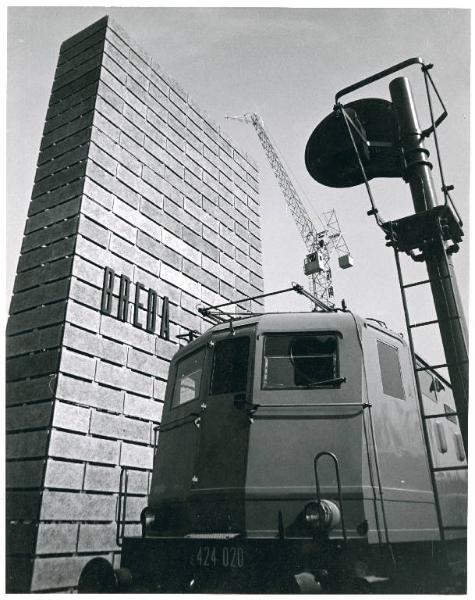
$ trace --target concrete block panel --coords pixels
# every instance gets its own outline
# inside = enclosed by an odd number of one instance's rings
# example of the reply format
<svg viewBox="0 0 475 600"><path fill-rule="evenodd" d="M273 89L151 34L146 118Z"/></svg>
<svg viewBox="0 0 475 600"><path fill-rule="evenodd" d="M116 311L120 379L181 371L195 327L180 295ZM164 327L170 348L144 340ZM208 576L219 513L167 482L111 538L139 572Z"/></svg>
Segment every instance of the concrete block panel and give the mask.
<svg viewBox="0 0 475 600"><path fill-rule="evenodd" d="M62 402L56 402L55 404L53 420L53 426L57 428L74 431L80 433L87 433L89 430L90 414L90 410L86 408ZM69 464L67 468L64 464L65 470L69 470Z"/></svg>
<svg viewBox="0 0 475 600"><path fill-rule="evenodd" d="M77 547L77 541L79 525L75 524L41 523L38 528L36 552L41 555L54 554L62 554L75 552Z"/></svg>
<svg viewBox="0 0 475 600"><path fill-rule="evenodd" d="M84 491L103 492L117 492L119 485L120 469L110 466L87 464L84 481Z"/></svg>
<svg viewBox="0 0 475 600"><path fill-rule="evenodd" d="M49 444L49 456L57 458L62 458L81 461L81 460L107 464L117 464L119 455L120 445L118 441L107 440L99 438L62 431L54 429L51 433Z"/></svg>
<svg viewBox="0 0 475 600"><path fill-rule="evenodd" d="M123 391L100 385L94 385L89 382L78 380L60 373L58 380L56 390L56 398L68 401L105 410L112 413L119 413L123 411L124 395Z"/></svg>
<svg viewBox="0 0 475 600"><path fill-rule="evenodd" d="M42 498L41 493L37 490L28 491L10 491L6 493L5 508L7 523L18 522L34 522L38 521L41 509Z"/></svg>
<svg viewBox="0 0 475 600"><path fill-rule="evenodd" d="M41 592L61 590L67 590L76 586L82 569L91 557L82 555L80 556L72 556L48 558L49 557L39 557L34 561L34 565L30 591L35 592Z"/></svg>
<svg viewBox="0 0 475 600"><path fill-rule="evenodd" d="M71 217L75 217L78 215L80 203L80 198L75 198L67 202L61 204L45 212L36 215L29 218L25 227L25 235L30 234L33 232L40 230L51 225L62 221Z"/></svg>
<svg viewBox="0 0 475 600"><path fill-rule="evenodd" d="M85 466L83 463L73 462L58 461L51 458L47 460L45 479L44 484L46 488L53 489L60 489L81 490L83 483Z"/></svg>
<svg viewBox="0 0 475 600"><path fill-rule="evenodd" d="M6 384L6 405L11 406L20 405L43 401L53 397L55 388L54 375L49 375L29 380L20 380Z"/></svg>
<svg viewBox="0 0 475 600"><path fill-rule="evenodd" d="M31 588L31 582L34 562L26 552L26 556L16 555L12 554L6 557L6 563L5 575L6 579L6 586L10 593L14 593L29 592ZM9 547L12 547L13 541L10 541L11 538L7 538ZM36 539L36 530L32 528L33 533ZM11 535L15 535L17 531L14 529Z"/></svg>
<svg viewBox="0 0 475 600"><path fill-rule="evenodd" d="M20 523L12 522L7 525L6 536L6 541L8 546L11 550L12 554L32 554L35 549L35 545L37 537L37 532L38 526L33 523Z"/></svg>
<svg viewBox="0 0 475 600"><path fill-rule="evenodd" d="M6 343L6 354L7 358L23 354L26 347L32 352L45 350L59 347L61 343L63 325L61 323L50 326L40 329L32 330L13 336L7 338Z"/></svg>
<svg viewBox="0 0 475 600"><path fill-rule="evenodd" d="M128 393L125 395L124 410L124 414L132 417L145 418L156 423L160 422L163 407L162 403L150 398L145 398Z"/></svg>
<svg viewBox="0 0 475 600"><path fill-rule="evenodd" d="M80 281L73 277L70 281L70 289L69 287L70 298L77 302L94 309L100 304L101 294L101 289L93 285L88 285L88 283L84 281Z"/></svg>
<svg viewBox="0 0 475 600"><path fill-rule="evenodd" d="M79 327L74 326L67 323L64 329L63 345L69 348L94 356L108 360L110 362L122 365L126 364L128 351L127 346L119 342L105 338L97 334L94 334Z"/></svg>
<svg viewBox="0 0 475 600"><path fill-rule="evenodd" d="M95 358L86 356L80 353L75 352L63 347L63 349L61 357L60 370L63 373L71 375L92 381L94 379L96 368L96 362Z"/></svg>
<svg viewBox="0 0 475 600"><path fill-rule="evenodd" d="M113 524L81 524L79 532L78 547L78 552L101 552L115 550L119 550L116 540L117 527Z"/></svg>
<svg viewBox="0 0 475 600"><path fill-rule="evenodd" d="M153 382L149 376L128 369L103 362L97 363L96 382L119 389L133 392L147 396L151 396Z"/></svg>
<svg viewBox="0 0 475 600"><path fill-rule="evenodd" d="M70 323L87 329L93 332L97 332L99 330L100 318L100 314L97 312L90 309L89 308L74 301L69 301L67 308L65 320Z"/></svg>
<svg viewBox="0 0 475 600"><path fill-rule="evenodd" d="M144 421L117 415L111 415L106 413L94 411L92 415L90 427L90 434L97 435L107 438L127 440L141 442L149 440L150 434L150 424Z"/></svg>
<svg viewBox="0 0 475 600"><path fill-rule="evenodd" d="M68 182L64 185L50 192L46 191L46 192L32 199L28 212L29 216L37 214L43 211L48 210L66 202L71 199L80 195L82 191L84 173L79 169L75 170L81 175L73 181Z"/></svg>
<svg viewBox="0 0 475 600"><path fill-rule="evenodd" d="M25 271L49 262L52 262L57 259L74 253L74 238L66 238L55 242L49 245L40 247L24 253L20 258L18 265L18 271Z"/></svg>
<svg viewBox="0 0 475 600"><path fill-rule="evenodd" d="M43 480L44 472L46 461L42 459L35 460L8 462L6 464L6 474L7 488L39 488Z"/></svg>
<svg viewBox="0 0 475 600"><path fill-rule="evenodd" d="M123 443L120 461L121 466L141 468L144 469L151 469L153 464L153 448L126 443Z"/></svg>
<svg viewBox="0 0 475 600"><path fill-rule="evenodd" d="M13 433L9 434L6 441L6 455L7 459L33 458L45 456L47 447L47 430L37 430L39 431Z"/></svg>
<svg viewBox="0 0 475 600"><path fill-rule="evenodd" d="M25 431L29 429L48 428L51 418L53 405L51 399L49 401L38 403L30 407L27 412L22 406L11 407L7 407L6 412L6 432Z"/></svg>
<svg viewBox="0 0 475 600"><path fill-rule="evenodd" d="M24 237L21 249L23 253L30 251L63 239L73 235L77 231L78 219L75 215L72 219L63 220L58 223L55 223L48 227L44 227L29 234Z"/></svg>

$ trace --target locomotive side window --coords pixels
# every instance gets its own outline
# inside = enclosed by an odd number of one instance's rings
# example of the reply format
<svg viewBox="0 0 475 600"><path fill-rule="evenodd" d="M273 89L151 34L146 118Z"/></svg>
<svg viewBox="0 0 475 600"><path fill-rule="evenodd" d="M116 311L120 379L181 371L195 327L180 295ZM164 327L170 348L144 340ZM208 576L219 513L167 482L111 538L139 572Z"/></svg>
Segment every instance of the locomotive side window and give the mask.
<svg viewBox="0 0 475 600"><path fill-rule="evenodd" d="M384 394L400 399L405 399L405 396L398 354L398 349L379 340L377 342L382 384Z"/></svg>
<svg viewBox="0 0 475 600"><path fill-rule="evenodd" d="M173 393L172 406L178 406L198 398L200 393L201 378L205 352L205 348L202 349L184 358L178 363Z"/></svg>
<svg viewBox="0 0 475 600"><path fill-rule="evenodd" d="M292 334L266 335L264 344L263 389L291 389L306 388L320 385L336 385L341 383L341 379L338 379L338 344L336 335Z"/></svg>
<svg viewBox="0 0 475 600"><path fill-rule="evenodd" d="M245 336L222 340L215 343L210 391L211 395L231 393L245 392L247 387L250 338Z"/></svg>

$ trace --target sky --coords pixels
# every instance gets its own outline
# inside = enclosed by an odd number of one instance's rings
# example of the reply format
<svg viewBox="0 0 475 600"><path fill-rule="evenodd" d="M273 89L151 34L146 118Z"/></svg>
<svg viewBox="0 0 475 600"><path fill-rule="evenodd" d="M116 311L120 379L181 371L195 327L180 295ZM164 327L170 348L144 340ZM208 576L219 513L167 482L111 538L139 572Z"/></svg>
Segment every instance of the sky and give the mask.
<svg viewBox="0 0 475 600"><path fill-rule="evenodd" d="M314 127L332 110L336 91L412 56L420 56L435 65L431 72L450 115L438 131L446 182L455 186L453 197L464 222L468 240L469 163L470 18L468 9L416 9L190 8L9 7L8 14L6 249L7 253L6 296L9 303L34 177L37 157L57 58L61 42L108 13L155 59L232 138L256 160L259 164L265 291L287 288L292 281L307 283L302 268L306 250L252 126L225 120L225 116L253 112L259 113L312 217L334 208L355 263L353 269L339 270L334 256L333 276L337 305L344 298L348 307L358 314L383 320L395 331L404 331L404 320L392 249L385 247L384 235L366 214L370 204L363 186L337 190L317 184L305 170L304 148ZM385 219L401 217L413 213L409 188L402 180L382 179L371 182L377 206ZM401 74L410 77L422 126L430 125L421 71L414 66ZM454 262L464 305L468 311L468 241L464 243ZM269 310L308 310L307 300L289 295L272 297L265 306ZM426 320L431 299L420 289L411 298L413 320ZM348 101L366 97L389 98L389 78L347 97ZM430 361L440 358L431 331L416 339L416 349ZM408 264L407 281L426 278L420 266ZM435 176L437 190L441 181Z"/></svg>

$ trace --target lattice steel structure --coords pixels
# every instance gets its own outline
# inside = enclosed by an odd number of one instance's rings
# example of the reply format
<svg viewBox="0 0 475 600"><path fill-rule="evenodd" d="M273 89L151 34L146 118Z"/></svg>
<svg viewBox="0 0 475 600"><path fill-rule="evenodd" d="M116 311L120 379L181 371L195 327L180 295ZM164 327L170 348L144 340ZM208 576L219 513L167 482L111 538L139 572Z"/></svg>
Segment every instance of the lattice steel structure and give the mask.
<svg viewBox="0 0 475 600"><path fill-rule="evenodd" d="M334 306L333 300L334 294L330 259L333 253L337 251L340 267L345 268L353 265L348 248L341 232L336 214L334 210L323 213L319 218L320 224L320 229L316 228L305 206L295 188L277 152L275 147L265 129L262 119L256 113L247 113L241 116L226 117L252 124L257 134L265 153L283 194L285 200L307 249L308 253L303 270L310 278L311 293L329 306Z"/></svg>

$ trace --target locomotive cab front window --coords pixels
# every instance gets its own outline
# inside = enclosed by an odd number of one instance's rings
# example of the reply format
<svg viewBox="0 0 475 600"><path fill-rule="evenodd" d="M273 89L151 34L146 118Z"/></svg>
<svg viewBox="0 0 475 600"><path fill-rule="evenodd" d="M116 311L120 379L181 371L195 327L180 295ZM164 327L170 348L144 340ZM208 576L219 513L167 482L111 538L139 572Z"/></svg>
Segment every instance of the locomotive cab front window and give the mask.
<svg viewBox="0 0 475 600"><path fill-rule="evenodd" d="M264 344L263 389L298 389L325 386L334 387L342 383L342 379L339 375L337 335L293 334L276 334L266 336Z"/></svg>
<svg viewBox="0 0 475 600"><path fill-rule="evenodd" d="M176 375L173 393L172 406L175 407L189 402L198 398L200 393L201 380L205 353L205 348L202 349L181 359L177 365Z"/></svg>
<svg viewBox="0 0 475 600"><path fill-rule="evenodd" d="M247 388L249 355L250 340L248 336L239 337L226 339L216 342L213 360L212 374L210 388L210 394L214 395L245 392Z"/></svg>

